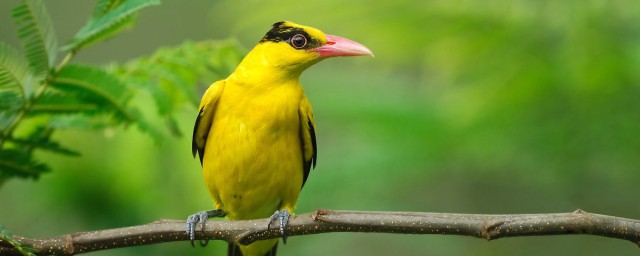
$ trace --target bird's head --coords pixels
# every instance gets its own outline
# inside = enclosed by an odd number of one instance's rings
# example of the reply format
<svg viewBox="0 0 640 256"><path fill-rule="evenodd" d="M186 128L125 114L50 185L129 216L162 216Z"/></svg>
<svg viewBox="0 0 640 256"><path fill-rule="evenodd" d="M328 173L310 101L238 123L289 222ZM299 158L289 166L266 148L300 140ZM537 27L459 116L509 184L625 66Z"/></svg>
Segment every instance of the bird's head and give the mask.
<svg viewBox="0 0 640 256"><path fill-rule="evenodd" d="M262 64L284 70L301 72L312 65L323 59L340 56L359 56L366 55L373 56L373 53L366 47L358 43L348 39L332 35L328 35L317 29L310 27L301 25L286 21L282 21L274 24L254 49L251 54L255 54L254 61L258 61Z"/></svg>

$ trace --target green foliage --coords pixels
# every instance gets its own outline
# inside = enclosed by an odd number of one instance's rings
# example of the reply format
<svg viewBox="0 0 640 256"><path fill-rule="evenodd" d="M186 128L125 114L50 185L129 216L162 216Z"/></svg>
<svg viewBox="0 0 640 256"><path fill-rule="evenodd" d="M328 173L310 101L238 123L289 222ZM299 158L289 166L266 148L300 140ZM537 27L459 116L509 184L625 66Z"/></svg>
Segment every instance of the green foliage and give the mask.
<svg viewBox="0 0 640 256"><path fill-rule="evenodd" d="M95 43L115 34L122 28L123 20L128 19L128 24L133 24L133 19L128 18L143 7L157 3L157 1L100 1L94 15L87 26L75 38L73 50L54 69L57 44L53 27L44 4L38 0L26 0L13 9L12 15L18 28L18 35L23 44L24 56L8 45L0 43L0 120L0 182L12 177L35 178L51 169L48 165L38 160L34 153L37 149L59 154L75 156L79 153L61 146L52 136L55 129L86 128L102 128L124 123L144 123L144 119L128 104L133 92L125 83L100 68L80 65L68 65L75 51L91 42Z"/></svg>
<svg viewBox="0 0 640 256"><path fill-rule="evenodd" d="M93 104L99 106L99 109L112 113L116 121L127 122L135 121L128 109L128 103L131 97L131 91L129 91L125 83L101 69L87 66L75 65L68 65L63 68L51 83L51 87L57 89L57 94L66 96L73 95L84 105ZM49 97L47 102L56 113L59 108L56 104L68 104L62 101L64 98L60 97L55 100L55 97ZM40 107L38 112L46 112L48 108Z"/></svg>
<svg viewBox="0 0 640 256"><path fill-rule="evenodd" d="M196 107L199 103L197 85L207 86L212 82L220 79L231 73L244 55L245 51L235 40L213 41L192 42L188 41L176 47L170 47L160 49L148 57L143 57L129 62L123 65L114 65L110 67L111 72L138 90L147 92L151 95L155 102L158 115L164 117L165 122L170 130L174 135L180 135L174 115L175 111L186 102L190 103Z"/></svg>
<svg viewBox="0 0 640 256"><path fill-rule="evenodd" d="M146 7L160 4L160 0L130 0L126 1L120 0L99 0L96 5L92 16L88 24L83 27L74 37L70 43L63 48L65 50L70 50L74 52L82 48L98 42L103 41L115 35L125 29L134 25L139 10Z"/></svg>
<svg viewBox="0 0 640 256"><path fill-rule="evenodd" d="M149 114L139 110L145 96L152 98L157 110L157 115L173 135L181 135L173 113L186 103L197 106L200 85L204 86L230 73L244 54L244 50L234 41L187 42L176 47L159 49L155 54L122 64L111 64L108 69L78 64L69 64L77 51L109 38L134 24L139 11L145 7L159 4L159 0L99 0L87 25L80 29L63 51L68 51L65 58L59 63L55 64L56 42L51 23L44 5L40 0L26 0L13 10L13 16L20 28L19 35L24 44L25 52L24 56L10 46L0 42L0 148L0 183L10 177L36 178L51 168L33 155L36 150L71 156L79 156L78 152L64 147L51 135L58 129L98 129L133 124L159 142L165 133Z"/></svg>
<svg viewBox="0 0 640 256"><path fill-rule="evenodd" d="M43 3L39 0L24 0L23 3L14 8L12 13L15 23L19 26L18 35L22 41L25 52L25 56L31 67L34 75L40 79L44 78L51 67L54 65L57 52L57 41L54 30L47 11Z"/></svg>
<svg viewBox="0 0 640 256"><path fill-rule="evenodd" d="M42 173L50 171L49 167L42 163L40 163L33 159L33 155L28 152L24 152L20 150L12 149L3 149L0 153L0 168L2 168L3 176L7 177L11 177L15 176L23 178L37 178Z"/></svg>
<svg viewBox="0 0 640 256"><path fill-rule="evenodd" d="M19 26L18 35L23 44L24 56L10 46L0 41L0 181L4 181L9 177L38 178L41 173L49 171L49 167L34 156L34 151L43 150L59 154L77 156L77 152L63 147L52 136L55 129L88 128L100 128L123 124L135 123L142 127L150 127L136 109L129 105L133 90L130 85L100 68L81 65L68 65L75 52L84 46L104 40L134 23L134 17L141 8L160 3L156 0L99 1L93 15L86 26L79 31L70 45L71 50L56 67L57 42L51 21L44 5L41 0L24 0L12 12L15 23Z"/></svg>
<svg viewBox="0 0 640 256"><path fill-rule="evenodd" d="M23 85L27 85L31 83L31 76L28 64L17 51L10 46L0 42L0 110L5 111L14 111L20 108L24 105L25 95ZM1 115L0 119L3 119Z"/></svg>

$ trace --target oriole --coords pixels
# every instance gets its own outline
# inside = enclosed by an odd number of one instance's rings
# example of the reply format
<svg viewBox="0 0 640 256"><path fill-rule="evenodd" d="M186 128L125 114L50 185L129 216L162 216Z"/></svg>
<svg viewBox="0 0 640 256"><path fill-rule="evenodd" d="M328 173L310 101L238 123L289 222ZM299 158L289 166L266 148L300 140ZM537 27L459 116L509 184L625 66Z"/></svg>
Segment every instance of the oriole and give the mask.
<svg viewBox="0 0 640 256"><path fill-rule="evenodd" d="M316 161L317 151L315 135L315 124L312 108L301 87L299 77L304 70L323 59L336 56L374 55L367 47L348 39L326 34L317 29L288 22L277 22L246 56L232 74L225 79L214 83L207 89L201 101L193 132L192 149L194 157L198 153L203 168L204 180L216 209L209 211L203 211L188 217L187 229L193 244L196 223L201 222L203 228L207 218L227 216L231 220L253 219L271 217L272 222L278 220L280 231L285 239L284 228L297 203L299 193ZM229 255L259 256L276 254L277 239L256 242L247 246L230 244L228 251Z"/></svg>

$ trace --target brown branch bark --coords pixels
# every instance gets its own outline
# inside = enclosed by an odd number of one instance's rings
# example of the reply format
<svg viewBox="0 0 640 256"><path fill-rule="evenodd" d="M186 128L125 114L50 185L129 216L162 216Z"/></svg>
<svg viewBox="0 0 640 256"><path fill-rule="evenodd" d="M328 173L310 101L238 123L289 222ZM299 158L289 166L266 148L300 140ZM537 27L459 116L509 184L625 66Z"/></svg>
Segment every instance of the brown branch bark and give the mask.
<svg viewBox="0 0 640 256"><path fill-rule="evenodd" d="M370 212L319 210L311 213L303 214L292 217L286 229L287 236L294 236L333 232L365 232L421 234L463 235L491 240L506 237L579 234L586 234L628 240L640 246L640 220L636 220L590 213L580 210L569 213L542 214L494 215L439 213L407 212ZM161 220L148 224L129 227L69 234L51 238L37 239L22 237L13 237L26 246L35 249L38 255L72 255L102 250L174 241L184 241L189 239L185 231L185 221ZM205 232L197 232L197 239L221 240L246 244L259 240L280 237L276 227L267 230L268 219L233 221L224 220L207 222ZM16 255L17 251L0 241L0 255Z"/></svg>

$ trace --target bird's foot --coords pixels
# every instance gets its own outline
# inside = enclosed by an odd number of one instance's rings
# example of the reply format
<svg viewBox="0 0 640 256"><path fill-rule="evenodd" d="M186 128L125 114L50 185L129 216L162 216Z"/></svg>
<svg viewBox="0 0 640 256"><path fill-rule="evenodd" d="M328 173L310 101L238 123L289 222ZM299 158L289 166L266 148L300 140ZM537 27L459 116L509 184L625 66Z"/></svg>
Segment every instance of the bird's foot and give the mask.
<svg viewBox="0 0 640 256"><path fill-rule="evenodd" d="M282 236L283 242L286 245L287 237L285 233L285 228L288 222L291 215L291 214L288 210L284 209L285 210L276 210L272 216L269 219L268 229L270 229L271 224L275 221L278 220L280 221L279 229Z"/></svg>
<svg viewBox="0 0 640 256"><path fill-rule="evenodd" d="M201 230L203 233L206 225L206 221L211 217L223 217L227 214L221 209L214 209L216 210L205 211L201 211L191 215L187 217L186 226L186 231L190 238L191 246L195 246L194 244L196 228L196 225L199 221L201 225ZM200 245L204 247L208 242L208 240L204 240L204 243L201 239Z"/></svg>

